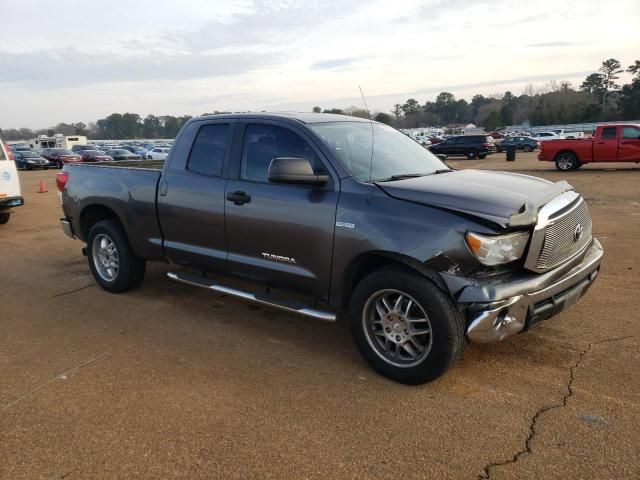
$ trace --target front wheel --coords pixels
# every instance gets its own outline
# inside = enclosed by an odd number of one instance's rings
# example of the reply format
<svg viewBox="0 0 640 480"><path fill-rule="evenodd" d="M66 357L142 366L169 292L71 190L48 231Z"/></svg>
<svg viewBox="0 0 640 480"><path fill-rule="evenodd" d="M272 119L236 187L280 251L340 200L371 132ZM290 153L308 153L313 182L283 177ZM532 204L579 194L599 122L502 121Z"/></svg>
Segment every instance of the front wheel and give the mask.
<svg viewBox="0 0 640 480"><path fill-rule="evenodd" d="M476 150L472 149L473 150L469 150L466 155L468 159L474 159L476 158L478 154Z"/></svg>
<svg viewBox="0 0 640 480"><path fill-rule="evenodd" d="M555 161L556 168L561 171L568 171L577 169L581 165L576 155L570 152L564 152L557 155Z"/></svg>
<svg viewBox="0 0 640 480"><path fill-rule="evenodd" d="M524 152L530 152L532 151L532 147L529 145L525 145L523 148Z"/></svg>
<svg viewBox="0 0 640 480"><path fill-rule="evenodd" d="M10 217L10 212L2 212L4 213L0 213L0 226L1 224L5 224L9 221Z"/></svg>
<svg viewBox="0 0 640 480"><path fill-rule="evenodd" d="M148 155L147 158L147 160L153 160L153 157L150 155Z"/></svg>
<svg viewBox="0 0 640 480"><path fill-rule="evenodd" d="M115 293L123 292L136 287L143 279L145 272L145 261L136 256L131 248L125 232L117 220L103 220L92 226L89 232L87 242L87 253L90 269L96 281L103 289Z"/></svg>
<svg viewBox="0 0 640 480"><path fill-rule="evenodd" d="M417 274L400 269L386 268L372 273L359 283L352 296L349 309L351 332L358 349L370 366L385 377L406 384L421 384L438 378L462 356L466 343L464 317L452 300L430 280Z"/></svg>

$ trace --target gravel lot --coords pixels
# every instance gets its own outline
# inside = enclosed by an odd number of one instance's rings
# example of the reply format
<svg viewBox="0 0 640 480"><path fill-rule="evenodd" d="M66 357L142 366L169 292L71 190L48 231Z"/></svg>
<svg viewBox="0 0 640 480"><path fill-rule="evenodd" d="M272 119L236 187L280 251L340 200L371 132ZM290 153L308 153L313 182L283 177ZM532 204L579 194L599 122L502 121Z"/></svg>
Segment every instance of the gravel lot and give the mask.
<svg viewBox="0 0 640 480"><path fill-rule="evenodd" d="M640 167L634 164L601 164L565 174L555 171L552 164L537 162L535 154L519 154L516 162L505 162L503 153L481 160L451 160L456 168L508 169L556 180L566 178L588 199L596 234L605 248L603 268L596 284L577 305L530 332L493 345L471 345L456 368L435 383L411 388L385 380L367 367L352 344L344 319L328 325L170 282L165 265L150 265L142 287L117 296L95 287L79 242L65 238L58 224L60 212L52 170L20 173L26 203L0 231L0 478L241 478L493 478L640 478L640 464L640 278ZM36 194L39 180L45 180L49 193Z"/></svg>

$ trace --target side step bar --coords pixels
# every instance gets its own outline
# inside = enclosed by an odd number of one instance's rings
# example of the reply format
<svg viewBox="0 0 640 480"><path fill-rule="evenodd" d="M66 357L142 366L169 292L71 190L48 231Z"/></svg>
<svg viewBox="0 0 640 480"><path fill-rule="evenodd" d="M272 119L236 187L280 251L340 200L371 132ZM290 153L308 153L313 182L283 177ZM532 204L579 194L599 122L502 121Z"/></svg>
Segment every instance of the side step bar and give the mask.
<svg viewBox="0 0 640 480"><path fill-rule="evenodd" d="M207 289L218 293L225 294L282 310L320 320L332 322L336 321L336 315L330 312L307 308L302 305L271 300L267 297L259 297L252 293L228 287L214 283L209 279L195 275L184 273L176 273L170 272L166 275L171 279L189 285Z"/></svg>

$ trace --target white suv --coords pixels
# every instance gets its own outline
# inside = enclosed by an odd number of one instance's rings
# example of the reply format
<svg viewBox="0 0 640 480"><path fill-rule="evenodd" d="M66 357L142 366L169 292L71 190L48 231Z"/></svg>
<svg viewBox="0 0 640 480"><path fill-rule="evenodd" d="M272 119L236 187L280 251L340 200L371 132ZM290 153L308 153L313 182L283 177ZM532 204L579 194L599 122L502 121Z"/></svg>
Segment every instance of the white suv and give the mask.
<svg viewBox="0 0 640 480"><path fill-rule="evenodd" d="M532 138L539 141L565 139L565 136L552 131L547 131L543 132L538 132L533 135Z"/></svg>
<svg viewBox="0 0 640 480"><path fill-rule="evenodd" d="M170 150L170 148L158 147L154 147L154 148L148 151L147 152L146 156L147 160L166 160L168 153Z"/></svg>
<svg viewBox="0 0 640 480"><path fill-rule="evenodd" d="M4 224L8 222L11 214L11 208L23 205L24 201L21 195L18 173L13 159L13 155L0 139L0 224Z"/></svg>

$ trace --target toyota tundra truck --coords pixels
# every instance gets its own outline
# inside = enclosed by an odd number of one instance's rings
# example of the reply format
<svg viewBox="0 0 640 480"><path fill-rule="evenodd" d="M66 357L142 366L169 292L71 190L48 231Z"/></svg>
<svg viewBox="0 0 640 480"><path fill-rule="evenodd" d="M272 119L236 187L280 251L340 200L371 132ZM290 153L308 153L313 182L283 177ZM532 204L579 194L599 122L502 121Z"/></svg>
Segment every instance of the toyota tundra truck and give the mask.
<svg viewBox="0 0 640 480"><path fill-rule="evenodd" d="M631 162L640 163L640 124L621 124L597 126L593 138L558 140L541 142L540 152L537 158L541 161L554 161L557 169L562 171L575 170L587 163L600 162Z"/></svg>
<svg viewBox="0 0 640 480"><path fill-rule="evenodd" d="M12 208L23 205L24 201L21 195L20 184L17 169L14 160L12 152L0 139L0 224L6 224L9 220L12 212Z"/></svg>
<svg viewBox="0 0 640 480"><path fill-rule="evenodd" d="M346 314L355 343L369 365L386 377L411 385L437 379L460 358L468 342L495 342L531 328L573 305L587 290L598 276L603 250L592 234L592 223L586 201L569 184L509 173L474 170L455 171L413 140L387 125L347 116L323 114L240 114L207 116L190 120L180 131L166 160L88 164L67 164L56 180L62 198L62 228L68 236L82 240L94 280L105 290L116 293L134 288L144 279L146 261L168 262L171 280L317 319L333 322L341 311Z"/></svg>

